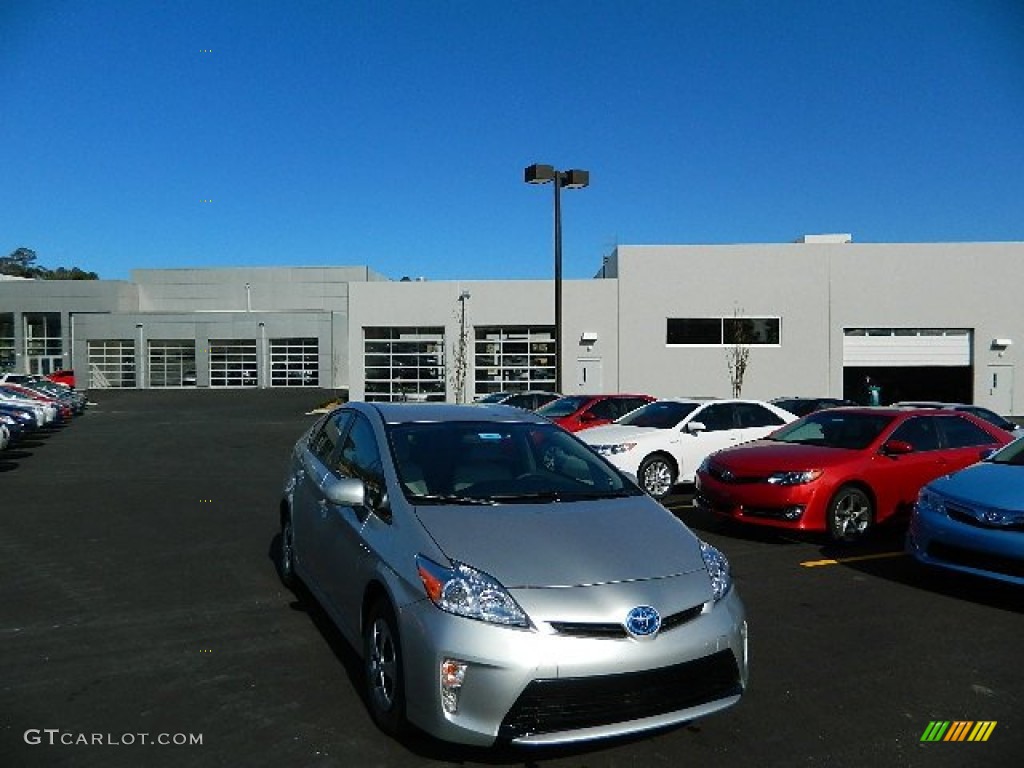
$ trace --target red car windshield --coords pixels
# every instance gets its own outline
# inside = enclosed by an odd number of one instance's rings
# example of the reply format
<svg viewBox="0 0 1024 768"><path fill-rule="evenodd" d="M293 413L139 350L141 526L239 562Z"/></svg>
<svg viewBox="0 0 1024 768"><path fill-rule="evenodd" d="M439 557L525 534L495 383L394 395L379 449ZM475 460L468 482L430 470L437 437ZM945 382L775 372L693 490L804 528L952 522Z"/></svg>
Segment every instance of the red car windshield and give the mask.
<svg viewBox="0 0 1024 768"><path fill-rule="evenodd" d="M896 416L892 415L857 413L849 413L838 411L820 411L781 428L768 438L773 441L828 447L861 450L873 443L886 428L892 423Z"/></svg>
<svg viewBox="0 0 1024 768"><path fill-rule="evenodd" d="M568 416L574 413L586 403L589 398L585 397L563 397L548 403L537 409L536 413L550 419Z"/></svg>

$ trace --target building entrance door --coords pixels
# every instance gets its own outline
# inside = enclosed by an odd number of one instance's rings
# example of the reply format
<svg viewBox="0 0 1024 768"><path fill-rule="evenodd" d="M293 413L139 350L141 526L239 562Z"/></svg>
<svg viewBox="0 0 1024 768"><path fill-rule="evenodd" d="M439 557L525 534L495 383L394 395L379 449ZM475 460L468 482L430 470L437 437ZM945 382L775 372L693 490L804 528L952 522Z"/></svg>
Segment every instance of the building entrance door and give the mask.
<svg viewBox="0 0 1024 768"><path fill-rule="evenodd" d="M29 356L29 373L39 375L45 376L55 371L62 369L63 363L63 356Z"/></svg>
<svg viewBox="0 0 1024 768"><path fill-rule="evenodd" d="M577 358L577 380L575 394L598 394L602 392L602 360L598 358Z"/></svg>
<svg viewBox="0 0 1024 768"><path fill-rule="evenodd" d="M1013 415L1013 390L1014 368L1010 365L989 365L987 370L988 378L987 382L989 399L987 405L1001 415Z"/></svg>

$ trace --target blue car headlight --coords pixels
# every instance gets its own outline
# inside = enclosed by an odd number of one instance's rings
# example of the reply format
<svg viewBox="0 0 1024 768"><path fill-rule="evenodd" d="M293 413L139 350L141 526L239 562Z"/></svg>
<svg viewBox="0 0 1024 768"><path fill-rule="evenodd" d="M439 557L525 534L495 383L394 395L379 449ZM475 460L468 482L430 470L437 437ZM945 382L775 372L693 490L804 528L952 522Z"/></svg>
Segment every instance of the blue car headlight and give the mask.
<svg viewBox="0 0 1024 768"><path fill-rule="evenodd" d="M454 562L451 568L442 566L419 554L416 558L417 569L427 595L438 608L449 613L490 623L519 627L529 627L529 622L525 613L503 586L496 580L485 573L462 563Z"/></svg>
<svg viewBox="0 0 1024 768"><path fill-rule="evenodd" d="M942 497L926 487L919 492L915 505L915 510L921 513L928 514L944 514L944 506Z"/></svg>
<svg viewBox="0 0 1024 768"><path fill-rule="evenodd" d="M704 541L700 541L701 554L710 577L714 601L717 602L727 595L732 586L732 577L729 563L725 555L718 549Z"/></svg>

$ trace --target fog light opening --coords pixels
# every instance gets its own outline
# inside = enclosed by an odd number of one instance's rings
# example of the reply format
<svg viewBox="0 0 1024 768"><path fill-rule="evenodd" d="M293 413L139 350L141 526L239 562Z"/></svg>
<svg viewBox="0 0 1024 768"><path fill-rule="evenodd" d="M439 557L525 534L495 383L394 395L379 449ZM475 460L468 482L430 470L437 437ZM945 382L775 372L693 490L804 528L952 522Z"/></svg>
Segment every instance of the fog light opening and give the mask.
<svg viewBox="0 0 1024 768"><path fill-rule="evenodd" d="M444 659L440 666L440 685L442 706L447 714L456 714L458 710L459 699L468 664L454 659Z"/></svg>
<svg viewBox="0 0 1024 768"><path fill-rule="evenodd" d="M793 506L787 507L782 511L782 517L787 520L793 521L801 518L804 512L804 506L800 505Z"/></svg>

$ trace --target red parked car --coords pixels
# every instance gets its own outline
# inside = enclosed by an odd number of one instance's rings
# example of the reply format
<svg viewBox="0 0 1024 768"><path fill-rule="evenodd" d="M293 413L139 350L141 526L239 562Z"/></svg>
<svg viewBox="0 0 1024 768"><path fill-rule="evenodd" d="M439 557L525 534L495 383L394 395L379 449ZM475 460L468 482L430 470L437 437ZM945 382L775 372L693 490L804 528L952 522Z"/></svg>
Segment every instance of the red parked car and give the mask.
<svg viewBox="0 0 1024 768"><path fill-rule="evenodd" d="M779 429L768 437L710 455L697 470L695 505L745 523L792 529L827 532L835 541L850 542L863 536L871 527L899 513L909 512L922 486L932 480L975 463L1012 439L1009 433L968 413L940 410L863 407L818 411Z"/></svg>
<svg viewBox="0 0 1024 768"><path fill-rule="evenodd" d="M68 386L73 389L76 388L75 370L67 369L53 371L45 377L51 381Z"/></svg>
<svg viewBox="0 0 1024 768"><path fill-rule="evenodd" d="M618 394L608 395L579 395L563 396L544 405L537 409L536 413L547 418L571 432L575 432L609 423L630 412L656 399L648 395Z"/></svg>

